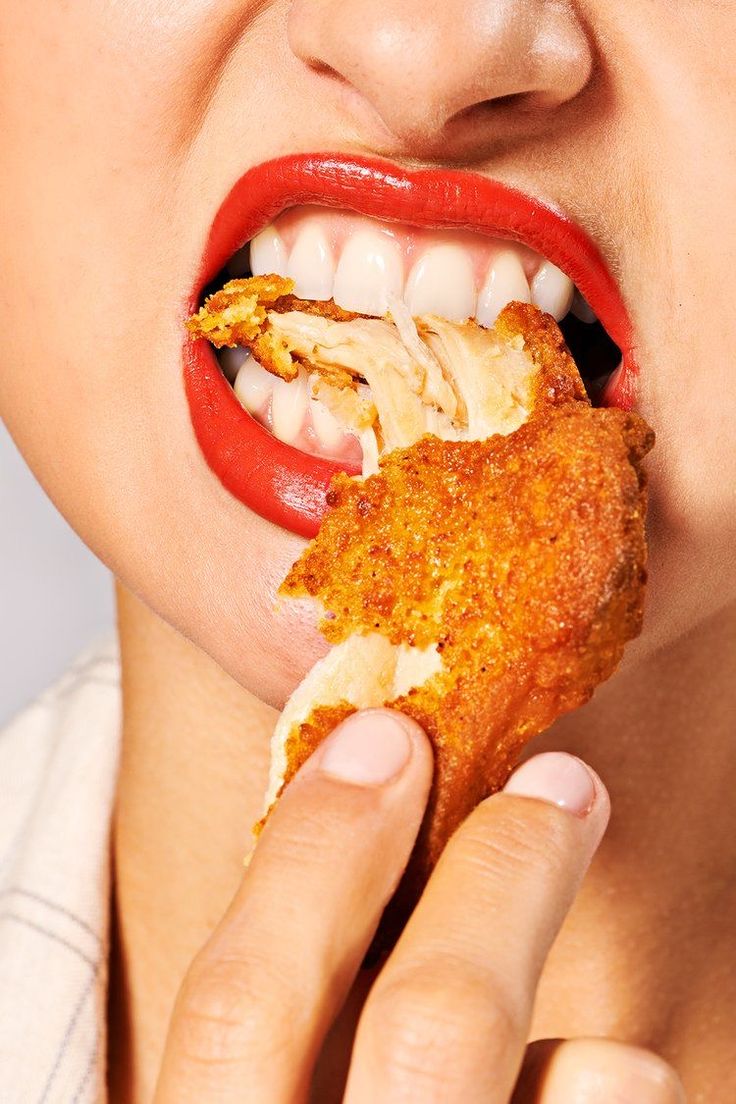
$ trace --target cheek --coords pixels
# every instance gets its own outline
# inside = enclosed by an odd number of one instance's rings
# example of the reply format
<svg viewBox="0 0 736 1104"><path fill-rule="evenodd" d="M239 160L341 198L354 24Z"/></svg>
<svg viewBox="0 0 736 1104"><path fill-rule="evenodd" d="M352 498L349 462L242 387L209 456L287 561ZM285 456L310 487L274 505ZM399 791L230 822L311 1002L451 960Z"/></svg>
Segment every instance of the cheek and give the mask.
<svg viewBox="0 0 736 1104"><path fill-rule="evenodd" d="M645 627L641 645L648 651L667 645L736 602L736 579L733 551L736 540L736 523L733 506L721 488L710 488L693 483L692 474L665 468L666 460L650 458L650 532L649 581Z"/></svg>
<svg viewBox="0 0 736 1104"><path fill-rule="evenodd" d="M682 301L658 297L659 314L650 328L642 378L641 409L657 431L657 444L647 463L650 479L650 603L646 632L653 644L661 645L686 632L736 600L736 576L733 550L736 545L736 456L731 427L736 424L736 390L726 382L725 350L736 343L736 327L722 289L713 295L706 286L716 274L708 273L706 279L688 292L690 310L681 310ZM720 316L717 341L711 327L696 320Z"/></svg>
<svg viewBox="0 0 736 1104"><path fill-rule="evenodd" d="M640 408L657 432L657 446L647 462L650 478L651 585L643 645L656 647L687 631L736 600L736 578L733 549L736 543L736 449L736 397L732 351L736 346L736 313L733 306L733 276L736 264L736 148L732 140L736 105L733 50L713 51L713 42L727 41L732 13L695 5L675 5L666 17L675 22L663 39L661 14L656 6L636 3L627 27L610 27L617 49L611 55L621 68L622 116L626 121L617 144L626 154L620 165L621 245L627 289L639 339Z"/></svg>
<svg viewBox="0 0 736 1104"><path fill-rule="evenodd" d="M224 492L207 468L193 437L182 387L181 322L208 226L235 173L252 163L274 155L276 139L265 145L261 120L238 119L238 143L227 143L217 119L210 128L235 162L219 173L190 146L198 129L206 82L218 73L234 16L240 29L258 5L210 2L52 5L37 0L20 12L2 11L0 25L5 40L24 43L8 59L0 116L5 166L0 187L0 211L13 211L0 236L0 265L6 277L0 296L0 327L3 331L1 412L37 476L78 532L133 592L213 656L235 678L269 703L279 705L324 647L306 606L275 609L277 589L301 543L251 514ZM261 69L269 64L260 41Z"/></svg>
<svg viewBox="0 0 736 1104"><path fill-rule="evenodd" d="M684 203L686 192L697 195L687 219L672 209L672 295L662 316L671 322L657 327L659 338L658 371L652 381L651 402L661 414L656 506L662 530L671 546L662 548L662 557L681 557L672 595L691 610L693 624L736 600L736 577L733 551L736 546L736 455L736 387L734 381L732 349L736 348L736 313L733 307L732 283L736 249L723 243L736 243L736 154L721 162L717 188L702 167L706 160L706 148L696 155L679 199Z"/></svg>
<svg viewBox="0 0 736 1104"><path fill-rule="evenodd" d="M9 427L42 484L76 530L131 591L216 659L231 676L267 703L279 707L308 668L325 649L310 603L278 602L277 589L304 543L251 513L226 493L206 466L192 434L180 380L179 335L170 350L160 344L154 351L131 339L125 346L137 364L146 364L145 382L133 389L113 386L114 371L95 387L95 362L85 371L84 355L95 355L79 344L74 372L55 372L41 388L33 382L33 363L22 363L13 375L11 393L5 395Z"/></svg>

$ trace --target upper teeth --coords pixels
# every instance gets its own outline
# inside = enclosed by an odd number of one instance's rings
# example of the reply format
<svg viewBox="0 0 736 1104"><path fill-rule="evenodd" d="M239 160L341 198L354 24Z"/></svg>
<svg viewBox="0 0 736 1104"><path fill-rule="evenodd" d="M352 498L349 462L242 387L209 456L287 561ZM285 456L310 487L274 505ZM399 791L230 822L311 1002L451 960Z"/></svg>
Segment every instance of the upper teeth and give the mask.
<svg viewBox="0 0 736 1104"><path fill-rule="evenodd" d="M492 326L501 310L509 301L518 300L525 302L531 302L530 288L521 262L516 252L512 249L505 249L496 255L478 298L476 317L481 325Z"/></svg>
<svg viewBox="0 0 736 1104"><path fill-rule="evenodd" d="M574 286L571 280L558 268L549 261L545 261L540 267L533 279L531 287L532 302L559 320L567 314L570 308L574 293Z"/></svg>
<svg viewBox="0 0 736 1104"><path fill-rule="evenodd" d="M252 239L250 245L250 260L251 270L254 275L273 273L286 276L287 254L282 238L272 226L268 226Z"/></svg>
<svg viewBox="0 0 736 1104"><path fill-rule="evenodd" d="M342 251L334 276L333 295L336 303L346 309L379 316L387 313L389 294L401 296L403 289L403 263L398 247L391 238L372 229L359 230L348 239Z"/></svg>
<svg viewBox="0 0 736 1104"><path fill-rule="evenodd" d="M463 321L475 314L476 304L475 278L471 259L462 247L446 243L432 246L413 264L405 289L404 298L412 315L429 314L438 314L450 320Z"/></svg>
<svg viewBox="0 0 736 1104"><path fill-rule="evenodd" d="M412 315L434 314L459 322L474 316L481 325L492 326L503 307L512 300L531 301L560 320L571 309L585 322L596 318L571 281L558 267L515 244L459 233L415 231L340 212L315 213L294 209L260 232L250 243L250 269L255 276L275 273L293 278L295 294L304 299L333 300L339 305L362 314L383 316L393 298L403 298ZM289 385L266 371L241 350L223 350L223 368L235 378L234 389L243 406L266 424L277 438L310 452L316 448L335 456L348 454L357 447L355 439L323 404L312 396L304 369ZM247 252L241 249L229 266L232 276L246 272Z"/></svg>
<svg viewBox="0 0 736 1104"><path fill-rule="evenodd" d="M324 301L333 297L338 306L376 317L386 313L391 295L402 296L413 315L432 313L460 321L474 316L481 325L491 326L505 305L512 300L531 301L560 321L571 308L584 322L596 319L568 276L550 262L517 245L460 232L452 236L444 231L437 235L381 223L376 220L337 212L318 214L291 209L280 233L281 222L264 228L250 243L250 267L254 275L276 273L294 278L297 296Z"/></svg>
<svg viewBox="0 0 736 1104"><path fill-rule="evenodd" d="M331 246L323 229L313 221L306 225L298 237L289 255L286 265L286 274L295 280L295 294L303 299L326 300L332 298L335 269Z"/></svg>

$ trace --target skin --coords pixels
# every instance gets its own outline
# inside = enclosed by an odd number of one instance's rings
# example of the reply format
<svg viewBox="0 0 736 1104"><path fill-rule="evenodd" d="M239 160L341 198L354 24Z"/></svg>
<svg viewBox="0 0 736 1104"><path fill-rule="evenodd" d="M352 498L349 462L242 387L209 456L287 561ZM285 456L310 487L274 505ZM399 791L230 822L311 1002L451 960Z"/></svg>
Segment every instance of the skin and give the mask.
<svg viewBox="0 0 736 1104"><path fill-rule="evenodd" d="M411 0L360 0L126 2L30 0L22 6L0 3L0 129L3 133L0 325L4 334L0 412L40 481L80 534L119 577L125 701L123 762L115 834L117 940L111 994L113 1099L148 1100L157 1079L174 998L198 949L210 938L241 879L249 823L259 815L272 716L322 647L303 609L272 610L274 592L301 545L228 497L206 467L190 430L180 371L181 316L214 212L233 181L251 164L288 152L329 148L388 156L405 163L465 165L560 204L594 236L620 282L637 331L641 411L659 434L652 462L651 588L646 629L616 680L545 740L593 763L613 796L613 824L542 972L530 1038L600 1035L654 1050L676 1065L693 1100L728 1101L736 1089L728 1055L735 1027L736 841L732 760L736 587L732 567L736 454L730 442L736 396L728 375L736 331L732 301L736 91L731 4L710 0L557 3L543 0L429 4ZM253 894L288 884L296 901L308 883L289 881L288 843L313 841L318 909L329 897L334 922L350 930L368 922L327 859L337 851L356 880L376 870L369 906L375 911L407 853L394 831L379 857L349 851L350 828L376 812L360 788L319 819L321 841L313 839L307 783L247 880L203 961L210 963ZM544 952L594 846L592 828L567 844L556 871L541 870L548 923L520 951L514 1000L530 1004L537 978L521 966ZM488 931L500 909L509 924L525 914L531 888L521 877L516 898L489 891L483 921L463 945L499 960ZM516 875L526 853L503 851L503 813L482 814L477 830ZM289 919L273 904L273 939L260 942L259 965L274 980ZM450 873L431 893L456 926L467 910ZM279 1044L277 1023L273 1033L244 1040L241 1060L255 1069ZM426 779L417 766L395 783L418 818ZM566 1062L577 1069L608 1060L570 1046L555 1062L571 1100ZM165 1101L182 1054L175 1023L160 1091ZM366 987L362 979L333 1038L339 1055ZM533 836L540 803L526 800L516 816ZM308 1006L315 1011L336 983L326 968ZM505 1065L489 1098L508 1100L514 1074ZM443 1015L447 1002L423 993L422 1021ZM527 1024L515 1018L507 1049L519 1059ZM478 1009L457 999L467 1036L474 1035ZM211 1099L242 1099L242 1091L212 1081ZM380 818L394 827L400 816L382 789ZM301 959L321 962L319 924ZM363 1079L371 1035L362 1035L355 1068ZM381 1099L411 1098L413 1059L406 1086ZM382 1051L379 1076L403 1061ZM677 1100L671 1080L651 1100ZM292 1054L302 1075L311 1057ZM213 1079L228 1065L210 1061ZM629 1051L612 1065L628 1070ZM478 877L493 882L494 863Z"/></svg>

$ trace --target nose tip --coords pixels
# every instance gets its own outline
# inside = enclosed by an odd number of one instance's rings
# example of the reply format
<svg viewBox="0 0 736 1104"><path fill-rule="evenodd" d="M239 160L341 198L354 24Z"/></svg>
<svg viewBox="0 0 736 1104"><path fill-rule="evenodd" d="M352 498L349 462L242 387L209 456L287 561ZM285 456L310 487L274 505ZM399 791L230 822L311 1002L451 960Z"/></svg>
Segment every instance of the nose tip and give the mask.
<svg viewBox="0 0 736 1104"><path fill-rule="evenodd" d="M295 0L289 16L289 41L293 53L310 67L337 75L353 94L346 102L358 100L364 116L366 105L404 151L419 155L441 148L448 158L505 137L539 125L541 117L578 95L590 80L593 62L590 44L572 6L551 0L373 0Z"/></svg>

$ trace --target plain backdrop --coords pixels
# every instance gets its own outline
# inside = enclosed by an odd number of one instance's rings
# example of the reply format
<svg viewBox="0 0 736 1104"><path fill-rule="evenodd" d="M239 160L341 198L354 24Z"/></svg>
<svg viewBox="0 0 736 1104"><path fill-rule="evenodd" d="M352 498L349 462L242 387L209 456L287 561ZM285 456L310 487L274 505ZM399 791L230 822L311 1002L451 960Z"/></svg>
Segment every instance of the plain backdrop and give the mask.
<svg viewBox="0 0 736 1104"><path fill-rule="evenodd" d="M110 576L55 510L23 462L4 426L0 423L0 727L41 690L52 682L83 648L113 627L113 594Z"/></svg>

